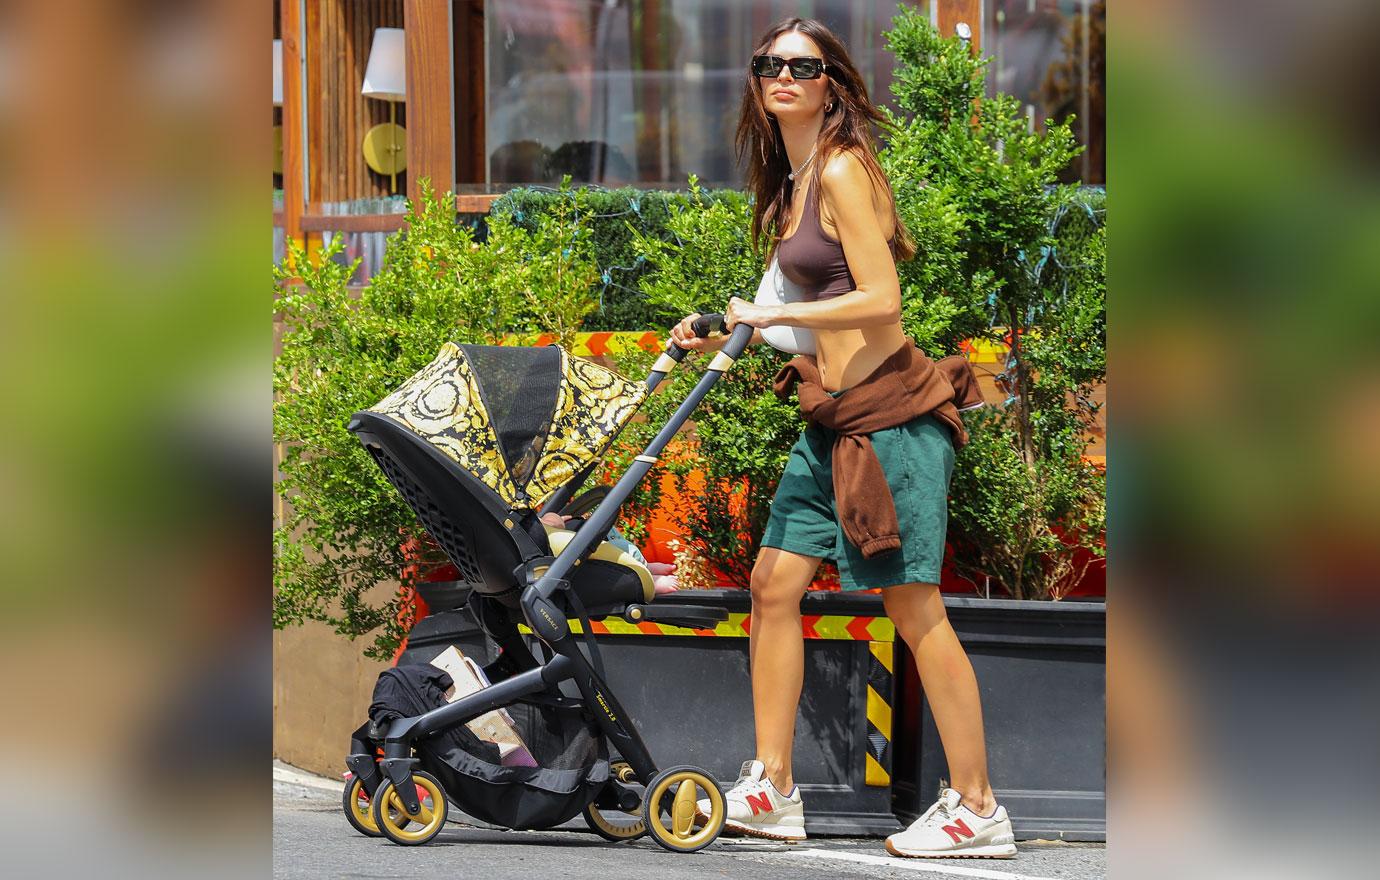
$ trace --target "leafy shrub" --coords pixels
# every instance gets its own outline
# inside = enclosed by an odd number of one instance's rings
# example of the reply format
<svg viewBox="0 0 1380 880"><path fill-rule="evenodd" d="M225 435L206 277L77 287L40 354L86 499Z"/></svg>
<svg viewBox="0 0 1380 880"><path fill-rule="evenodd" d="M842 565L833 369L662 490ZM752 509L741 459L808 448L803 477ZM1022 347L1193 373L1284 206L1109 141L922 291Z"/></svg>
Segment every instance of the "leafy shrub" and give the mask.
<svg viewBox="0 0 1380 880"><path fill-rule="evenodd" d="M640 284L653 270L635 249L633 229L646 239L672 240L674 234L668 225L673 209L689 206L693 197L687 192L642 190L631 187L608 190L597 187L582 187L579 191L590 214L588 220L593 246L593 261L599 269L591 291L598 305L583 321L582 330L642 330L668 327L684 315L648 299ZM494 202L489 218L531 231L541 218L571 196L548 187L526 187L511 190ZM741 203L746 196L735 190L699 191L696 202L704 207L723 201Z"/></svg>
<svg viewBox="0 0 1380 880"><path fill-rule="evenodd" d="M958 38L945 39L915 10L903 10L886 36L898 64L893 90L902 112L888 115L894 128L882 159L897 189L901 213L921 242L921 256L899 268L906 290L906 327L924 348L951 352L963 337L989 335L999 325L1012 350L998 382L1010 395L1002 407L969 418L972 442L958 454L951 490L950 532L957 570L972 579L988 576L1017 598L1059 598L1081 578L1082 550L1101 555L1105 518L1105 481L1101 471L1084 460L1087 432L1096 415L1092 388L1105 377L1105 193L1053 185L1078 150L1066 120L1033 133L1016 100L1003 94L972 104L984 91L985 64Z"/></svg>
<svg viewBox="0 0 1380 880"><path fill-rule="evenodd" d="M346 426L351 414L374 405L433 359L442 342L493 344L506 332L556 332L566 341L597 304L590 291L594 270L592 239L582 192L563 186L564 199L527 228L496 218L482 244L468 227L455 222L454 195L446 194L437 200L425 186L421 204L409 204L408 227L389 238L384 267L357 296L346 286L357 266L336 263L341 238L312 260L292 242L284 265L275 268L276 306L282 321L281 351L274 364L274 439L284 451L275 488L291 510L275 533L274 625L280 627L309 620L325 621L348 638L376 632L369 656L388 658L407 630L398 593L387 588L420 561L423 571L443 560L413 514Z"/></svg>

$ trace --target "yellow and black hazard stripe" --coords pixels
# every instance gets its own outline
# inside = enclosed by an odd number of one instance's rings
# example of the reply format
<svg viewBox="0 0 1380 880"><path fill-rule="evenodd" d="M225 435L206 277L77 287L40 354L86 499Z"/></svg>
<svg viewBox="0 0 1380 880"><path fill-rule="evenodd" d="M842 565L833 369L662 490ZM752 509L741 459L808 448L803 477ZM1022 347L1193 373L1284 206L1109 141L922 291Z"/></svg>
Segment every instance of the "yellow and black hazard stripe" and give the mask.
<svg viewBox="0 0 1380 880"><path fill-rule="evenodd" d="M894 659L894 641L871 641L869 645L869 666L866 701L867 728L867 753L865 759L865 784L872 786L889 786L891 781L892 761L892 706Z"/></svg>

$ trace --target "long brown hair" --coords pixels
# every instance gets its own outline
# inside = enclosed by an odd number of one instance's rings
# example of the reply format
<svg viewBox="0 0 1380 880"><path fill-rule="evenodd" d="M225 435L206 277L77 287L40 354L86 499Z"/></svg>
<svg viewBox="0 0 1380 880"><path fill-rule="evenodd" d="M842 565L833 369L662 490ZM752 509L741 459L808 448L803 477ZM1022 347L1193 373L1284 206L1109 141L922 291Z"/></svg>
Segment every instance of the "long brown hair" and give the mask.
<svg viewBox="0 0 1380 880"><path fill-rule="evenodd" d="M851 151L861 159L871 178L881 183L889 194L895 227L895 259L908 261L916 252L915 244L896 211L895 196L878 160L872 125L885 126L886 120L870 101L865 84L840 40L820 20L791 17L772 25L759 40L753 54L766 54L779 35L795 30L809 37L820 47L832 86L833 110L826 113L818 138L815 161L810 170L811 198L817 206L821 197L821 169L836 151ZM760 250L762 238L768 238L767 259L775 248L788 221L794 182L787 177L791 168L777 120L765 111L760 80L748 69L735 139L738 162L746 164L748 189L755 197L751 235L753 249Z"/></svg>

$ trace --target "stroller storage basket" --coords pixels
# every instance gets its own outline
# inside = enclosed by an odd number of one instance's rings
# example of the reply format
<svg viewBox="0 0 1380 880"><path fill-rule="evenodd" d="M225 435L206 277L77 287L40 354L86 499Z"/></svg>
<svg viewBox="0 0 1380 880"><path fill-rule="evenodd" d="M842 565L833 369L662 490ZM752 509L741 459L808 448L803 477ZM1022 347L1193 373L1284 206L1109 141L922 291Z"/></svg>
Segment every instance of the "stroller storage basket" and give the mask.
<svg viewBox="0 0 1380 880"><path fill-rule="evenodd" d="M486 822L518 830L552 828L577 816L610 778L607 744L592 728L581 709L519 703L505 707L538 767L501 766L497 747L478 739L463 725L456 731L463 734L454 738L435 736L418 744L419 766L439 779L451 800L463 811Z"/></svg>
<svg viewBox="0 0 1380 880"><path fill-rule="evenodd" d="M609 779L608 743L582 709L539 703L517 702L504 707L536 766L504 766L497 745L479 739L465 724L459 724L416 742L416 756L421 769L432 774L441 783L449 799L467 813L486 822L515 829L537 829L558 826L577 815ZM420 714L445 705L444 691L453 682L446 672L428 664L398 666L380 673L369 714L373 730L367 735L377 741L392 719Z"/></svg>

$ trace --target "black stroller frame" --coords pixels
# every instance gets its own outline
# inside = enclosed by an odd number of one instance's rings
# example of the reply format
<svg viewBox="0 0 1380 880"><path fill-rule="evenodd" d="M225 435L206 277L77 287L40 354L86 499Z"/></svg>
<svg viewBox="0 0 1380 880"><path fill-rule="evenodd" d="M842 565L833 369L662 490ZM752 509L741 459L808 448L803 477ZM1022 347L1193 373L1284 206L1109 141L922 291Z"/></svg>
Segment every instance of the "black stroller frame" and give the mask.
<svg viewBox="0 0 1380 880"><path fill-rule="evenodd" d="M684 765L661 770L598 669L585 657L568 622L568 605L584 616L585 608L571 586L571 573L596 549L614 524L620 508L703 398L749 344L754 328L740 323L676 412L556 555L544 554L513 514L478 493L466 493L465 504L484 503L495 525L507 530L523 561L510 572L495 572L520 585L520 594L509 598L505 614L485 613L485 607L498 608L498 600L484 595L475 614L503 651L486 670L494 681L490 686L421 715L393 720L380 741L366 741L356 732L346 764L372 800L388 785L410 818L420 814L423 806L413 779L419 759L412 754L415 746L426 737L467 722L493 710L520 701L585 709L630 769L610 779L595 804L630 813L638 808L639 794L624 783L634 780L645 786L640 806L645 826L657 842L671 851L690 852L711 844L723 827L724 805L714 780L706 771ZM618 614L636 621L655 620L701 628L711 627L727 616L721 608L677 606L664 610L636 603L595 604L590 609L599 615ZM458 470L437 449L414 443L412 459L391 464L412 472L403 479L444 495L448 488L436 485L434 467L454 478ZM407 499L459 569L484 573L484 559L459 559L424 510L441 510L429 498ZM403 430L374 412L357 413L349 426L368 447L380 433ZM646 392L651 393L687 352L671 342L646 378ZM542 512L561 511L597 465L585 467L542 506ZM512 619L513 597L530 631L551 654L544 664L534 658ZM714 815L694 817L701 829L691 832L688 811L696 786L705 790ZM705 315L695 322L695 333L703 338L722 326L722 315ZM560 684L571 680L579 691L579 699L561 693ZM370 448L395 485L402 487L387 461ZM388 834L396 843L420 843L426 840L403 840ZM664 825L662 810L671 814L671 828ZM374 803L374 816L388 807Z"/></svg>

